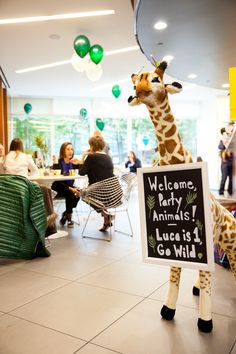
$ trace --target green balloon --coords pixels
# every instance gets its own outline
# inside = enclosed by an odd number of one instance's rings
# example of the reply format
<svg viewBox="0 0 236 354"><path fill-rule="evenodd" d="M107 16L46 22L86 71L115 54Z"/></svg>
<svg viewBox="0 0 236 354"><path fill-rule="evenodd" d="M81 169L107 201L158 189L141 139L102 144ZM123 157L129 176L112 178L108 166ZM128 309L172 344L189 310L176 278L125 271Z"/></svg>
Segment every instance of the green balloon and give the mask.
<svg viewBox="0 0 236 354"><path fill-rule="evenodd" d="M82 58L84 58L89 51L90 49L90 43L89 39L85 36L84 35L80 35L76 37L74 41L74 48L77 54Z"/></svg>
<svg viewBox="0 0 236 354"><path fill-rule="evenodd" d="M32 105L30 103L26 103L24 106L24 110L26 114L29 114L32 110Z"/></svg>
<svg viewBox="0 0 236 354"><path fill-rule="evenodd" d="M86 118L87 114L87 110L85 108L81 108L80 111L80 115L82 118Z"/></svg>
<svg viewBox="0 0 236 354"><path fill-rule="evenodd" d="M100 45L96 44L94 45L90 48L89 53L91 60L96 64L100 63L103 57L103 53L104 53L103 49Z"/></svg>
<svg viewBox="0 0 236 354"><path fill-rule="evenodd" d="M112 93L115 98L118 98L120 96L121 92L120 86L118 85L114 85L112 88Z"/></svg>
<svg viewBox="0 0 236 354"><path fill-rule="evenodd" d="M104 128L105 126L105 124L102 120L101 118L97 118L96 121L96 125L101 132Z"/></svg>

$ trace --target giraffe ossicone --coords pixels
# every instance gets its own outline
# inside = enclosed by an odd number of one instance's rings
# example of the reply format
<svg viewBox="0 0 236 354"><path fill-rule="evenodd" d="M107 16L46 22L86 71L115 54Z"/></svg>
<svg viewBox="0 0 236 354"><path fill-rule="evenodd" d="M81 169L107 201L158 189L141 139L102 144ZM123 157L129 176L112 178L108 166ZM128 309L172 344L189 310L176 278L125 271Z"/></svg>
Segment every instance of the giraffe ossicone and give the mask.
<svg viewBox="0 0 236 354"><path fill-rule="evenodd" d="M182 141L173 115L169 104L168 95L181 92L182 87L180 83L174 82L171 84L164 84L163 77L168 64L164 61L152 72L145 72L138 75L134 74L131 76L135 91L134 95L129 97L128 102L130 106L145 104L147 108L154 127L157 139L159 143L158 146L160 158L159 165L186 163L192 162L192 158L189 152L185 148ZM218 243L226 253L229 260L230 266L236 282L236 220L230 212L217 202L214 196L210 194L213 225L213 239L214 243ZM211 309L211 272L199 270L199 277L193 288L193 295L200 295L199 307L198 328L204 332L211 332L213 328ZM162 317L167 320L171 320L175 317L176 304L178 296L181 268L171 266L168 293L165 303L162 308L161 313Z"/></svg>

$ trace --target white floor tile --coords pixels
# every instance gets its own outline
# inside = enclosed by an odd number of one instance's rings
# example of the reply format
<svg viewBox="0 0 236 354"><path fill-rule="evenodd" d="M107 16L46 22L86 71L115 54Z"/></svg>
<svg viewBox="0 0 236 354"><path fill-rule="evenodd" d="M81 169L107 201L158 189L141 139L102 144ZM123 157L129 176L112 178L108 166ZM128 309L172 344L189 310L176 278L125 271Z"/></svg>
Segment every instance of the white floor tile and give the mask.
<svg viewBox="0 0 236 354"><path fill-rule="evenodd" d="M174 321L166 321L162 319L160 315L161 303L153 300L145 300L129 312L93 340L92 342L112 349L125 354L189 354L217 354L228 353L234 342L235 336L236 320L217 315L214 316L214 332L211 334L204 334L200 332L197 327L197 310L181 307Z"/></svg>
<svg viewBox="0 0 236 354"><path fill-rule="evenodd" d="M24 264L21 269L36 271L43 274L59 277L70 280L74 280L84 275L97 270L112 262L112 260L104 258L94 257L89 256L73 251L69 251L65 250L64 253L55 254L45 259L36 259Z"/></svg>
<svg viewBox="0 0 236 354"><path fill-rule="evenodd" d="M0 310L6 312L23 305L47 293L68 283L67 281L53 277L50 277L33 272L27 271L17 268L7 273L0 276Z"/></svg>
<svg viewBox="0 0 236 354"><path fill-rule="evenodd" d="M115 354L119 353L117 351L113 351L103 347L101 347L97 345L92 344L88 344L85 346L76 353L77 354Z"/></svg>
<svg viewBox="0 0 236 354"><path fill-rule="evenodd" d="M79 279L78 282L89 284L96 286L100 286L105 288L128 293L144 297L148 295L167 281L169 277L168 270L158 269L158 267L154 267L144 264L131 264L120 261L110 265L87 276L85 276Z"/></svg>
<svg viewBox="0 0 236 354"><path fill-rule="evenodd" d="M72 337L29 322L8 315L0 316L0 353L5 354L72 354L82 346L84 345L84 342L78 339Z"/></svg>
<svg viewBox="0 0 236 354"><path fill-rule="evenodd" d="M72 283L52 293L42 297L35 301L12 312L11 314L29 320L74 336L81 339L89 340L96 335L140 301L139 297L129 295L117 292L76 283Z"/></svg>

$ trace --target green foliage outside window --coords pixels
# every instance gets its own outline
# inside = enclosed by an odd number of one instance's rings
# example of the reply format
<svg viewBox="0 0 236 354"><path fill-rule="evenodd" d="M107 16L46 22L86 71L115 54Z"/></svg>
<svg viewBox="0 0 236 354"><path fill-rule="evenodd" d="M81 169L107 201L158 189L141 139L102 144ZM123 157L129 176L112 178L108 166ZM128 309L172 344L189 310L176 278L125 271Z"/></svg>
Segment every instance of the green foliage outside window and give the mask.
<svg viewBox="0 0 236 354"><path fill-rule="evenodd" d="M30 118L12 116L13 126L13 136L21 138L24 142L25 150L32 153L38 149L35 142L35 137L39 136L49 149L48 153L50 157L53 151L58 155L62 143L69 140L73 145L75 150L75 154L81 155L84 150L88 148L88 141L90 134L90 122L89 118L85 119L81 117L71 116L52 116L48 117L42 116L30 116ZM155 154L154 150L158 143L153 125L149 117L144 118L132 118L131 127L131 142L132 149L141 160L143 164L151 164ZM126 159L128 151L128 119L123 117L119 119L101 117L105 125L102 134L105 140L110 147L112 154L114 164L123 164ZM197 121L192 119L178 119L177 123L180 134L185 146L191 153L195 160L197 153L196 149L197 145ZM148 138L148 142L145 146L143 139L144 137Z"/></svg>

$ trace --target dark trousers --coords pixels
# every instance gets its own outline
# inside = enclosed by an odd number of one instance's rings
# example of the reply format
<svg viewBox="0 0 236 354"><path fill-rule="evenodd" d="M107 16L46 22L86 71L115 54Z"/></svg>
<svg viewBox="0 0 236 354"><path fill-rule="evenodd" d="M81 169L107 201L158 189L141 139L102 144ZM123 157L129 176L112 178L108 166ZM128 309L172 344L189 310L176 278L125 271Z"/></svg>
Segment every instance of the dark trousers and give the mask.
<svg viewBox="0 0 236 354"><path fill-rule="evenodd" d="M57 181L52 184L52 189L56 191L57 193L56 199L58 197L66 198L65 199L65 204L66 208L65 212L68 214L72 214L73 212L73 207L74 209L77 205L80 198L74 196L74 194L69 190L67 184L66 186L64 182Z"/></svg>
<svg viewBox="0 0 236 354"><path fill-rule="evenodd" d="M222 176L220 185L219 194L224 194L224 189L227 178L228 176L228 192L231 196L233 191L232 173L233 167L231 163L230 164L226 162L221 164L221 168Z"/></svg>
<svg viewBox="0 0 236 354"><path fill-rule="evenodd" d="M40 185L41 190L43 194L45 210L46 211L47 219L51 218L49 217L54 217L56 216L54 212L52 196L51 189L46 186L42 185ZM48 224L45 235L46 237L57 232L56 226L55 222L51 223L48 223Z"/></svg>

